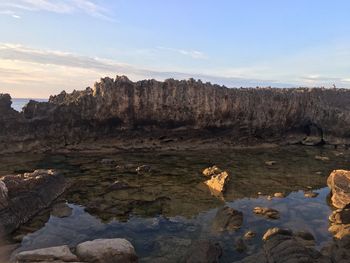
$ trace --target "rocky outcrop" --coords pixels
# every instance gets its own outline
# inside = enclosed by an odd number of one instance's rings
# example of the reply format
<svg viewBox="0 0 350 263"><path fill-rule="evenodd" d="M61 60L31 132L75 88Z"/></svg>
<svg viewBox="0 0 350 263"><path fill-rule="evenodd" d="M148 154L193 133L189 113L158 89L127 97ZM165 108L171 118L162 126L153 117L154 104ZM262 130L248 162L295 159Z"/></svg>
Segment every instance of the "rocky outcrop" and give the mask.
<svg viewBox="0 0 350 263"><path fill-rule="evenodd" d="M225 146L234 144L279 143L299 143L307 145L331 144L338 145L350 144L350 91L345 89L300 88L294 89L252 88L240 89L214 85L191 79L179 81L171 79L161 82L155 80L131 81L126 76L118 76L114 79L105 77L91 88L69 94L64 92L50 98L49 103L30 101L21 114L10 109L9 95L0 95L0 126L5 128L0 130L0 148L2 152L37 150L41 151L73 147L85 143L86 147L93 147L89 141L112 140L106 145L127 146L120 141L129 142L129 147L174 145L178 147L196 139L202 143L221 143ZM130 140L138 144L130 146ZM133 140L139 137L143 140Z"/></svg>
<svg viewBox="0 0 350 263"><path fill-rule="evenodd" d="M32 173L27 173L15 175L8 175L0 177L0 236L6 234L10 233L16 229L22 224L26 222L37 213L51 204L51 202L64 192L66 185L63 175L51 170L36 170Z"/></svg>
<svg viewBox="0 0 350 263"><path fill-rule="evenodd" d="M331 189L332 195L331 200L334 207L342 209L347 205L350 204L350 171L342 170L334 170L330 175L327 180L328 187Z"/></svg>

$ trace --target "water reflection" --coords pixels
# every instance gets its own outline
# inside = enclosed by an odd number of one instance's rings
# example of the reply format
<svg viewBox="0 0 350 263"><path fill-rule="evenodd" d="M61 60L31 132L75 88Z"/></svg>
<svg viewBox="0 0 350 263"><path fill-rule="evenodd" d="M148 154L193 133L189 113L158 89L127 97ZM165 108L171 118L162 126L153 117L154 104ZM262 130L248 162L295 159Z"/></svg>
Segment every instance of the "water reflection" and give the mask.
<svg viewBox="0 0 350 263"><path fill-rule="evenodd" d="M201 238L219 241L223 245L224 253L223 262L230 262L244 257L257 251L263 234L267 228L277 226L310 231L315 237L319 247L332 240L328 230L328 216L331 210L326 201L329 191L326 185L326 178L332 169L349 169L349 152L345 150L341 156L338 151L320 148L288 147L265 150L244 150L196 152L120 153L113 155L47 155L5 156L0 167L1 173L32 170L36 168L59 168L73 184L72 188L60 198L67 201L72 209L71 215L63 218L52 216L49 208L16 232L13 237L24 235L20 250L67 244L73 246L83 241L98 238L124 237L133 243L142 262L156 262L158 258L170 262L177 262L186 251L192 240ZM224 201L213 197L202 183L205 179L201 174L202 169L215 164L230 173L232 177L224 195ZM243 212L244 220L242 228L235 232L215 233L211 227L217 210L225 204ZM248 230L256 231L257 236L249 242L248 250L243 253L235 251L233 243L236 238L241 236ZM270 207L279 210L281 218L277 220L269 220L255 215L252 210L256 206ZM152 167L151 173L138 174L134 171L136 166L146 164ZM285 192L287 197L268 200L267 196L277 192ZM311 189L320 194L314 198L306 198L303 192ZM100 164L103 157L115 160L115 165ZM330 161L315 160L315 155L328 156ZM123 182L123 187L112 188L114 181ZM266 165L265 161L276 161L275 165ZM116 169L116 164L127 168ZM257 192L262 192L264 196L259 196Z"/></svg>

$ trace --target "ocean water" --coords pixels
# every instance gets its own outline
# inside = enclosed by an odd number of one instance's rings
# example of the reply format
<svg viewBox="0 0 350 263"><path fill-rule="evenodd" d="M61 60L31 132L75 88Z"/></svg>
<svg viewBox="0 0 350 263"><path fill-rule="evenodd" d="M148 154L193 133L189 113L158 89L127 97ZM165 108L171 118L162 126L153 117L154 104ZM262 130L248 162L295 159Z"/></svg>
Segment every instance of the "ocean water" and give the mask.
<svg viewBox="0 0 350 263"><path fill-rule="evenodd" d="M12 101L12 108L19 112L23 110L22 109L30 100L34 100L40 102L46 102L49 100L47 99L38 99L22 98L13 98Z"/></svg>

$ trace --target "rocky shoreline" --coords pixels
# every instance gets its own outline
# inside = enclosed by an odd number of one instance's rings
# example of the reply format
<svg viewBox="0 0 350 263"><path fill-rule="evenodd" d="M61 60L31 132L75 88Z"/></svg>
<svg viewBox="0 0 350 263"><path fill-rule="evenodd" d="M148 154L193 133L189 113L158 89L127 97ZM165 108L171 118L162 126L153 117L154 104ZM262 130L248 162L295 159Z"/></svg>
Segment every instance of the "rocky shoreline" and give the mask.
<svg viewBox="0 0 350 263"><path fill-rule="evenodd" d="M171 79L161 82L155 80L131 81L126 76L118 76L114 79L106 77L92 87L82 91L75 91L70 94L63 92L55 96L51 96L48 102L40 102L30 101L21 113L17 112L11 108L11 97L7 94L0 94L0 140L0 153L62 151L114 151L124 149L181 149L203 147L267 146L292 144L315 145L333 145L339 147L347 147L350 143L350 91L345 89L304 88L288 89L260 88L232 89L191 79L179 81Z"/></svg>

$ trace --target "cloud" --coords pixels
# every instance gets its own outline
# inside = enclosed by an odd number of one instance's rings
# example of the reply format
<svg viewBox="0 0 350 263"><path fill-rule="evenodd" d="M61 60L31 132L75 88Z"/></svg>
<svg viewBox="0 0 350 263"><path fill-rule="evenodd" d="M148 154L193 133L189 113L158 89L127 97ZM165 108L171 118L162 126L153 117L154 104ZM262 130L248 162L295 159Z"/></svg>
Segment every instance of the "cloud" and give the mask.
<svg viewBox="0 0 350 263"><path fill-rule="evenodd" d="M13 11L9 10L0 10L0 15L7 15L13 17L11 18L19 19L22 17L20 16Z"/></svg>
<svg viewBox="0 0 350 263"><path fill-rule="evenodd" d="M231 87L250 86L291 86L287 84L272 80L266 80L250 78L244 78L232 76L224 76L209 72L195 72L197 71L186 72L175 70L162 71L149 68L136 67L132 65L101 58L94 58L61 51L38 49L16 44L0 43L0 93L7 92L11 94L15 97L48 97L49 95L58 93L62 90L71 91L74 89L80 89L89 86L101 77L125 74L133 80L153 78L161 80L169 78L183 79L194 78L224 85Z"/></svg>
<svg viewBox="0 0 350 263"><path fill-rule="evenodd" d="M84 0L16 0L8 1L6 0L2 3L0 3L0 9L6 9L11 11L9 12L15 12L12 10L31 11L44 11L56 13L61 14L72 14L80 12L84 13L90 16L110 21L115 21L109 14L107 9L97 4L92 1Z"/></svg>
<svg viewBox="0 0 350 263"><path fill-rule="evenodd" d="M207 59L208 57L202 52L195 50L190 50L178 49L166 47L158 46L157 48L158 50L162 50L171 52L187 56L189 56L194 59Z"/></svg>

